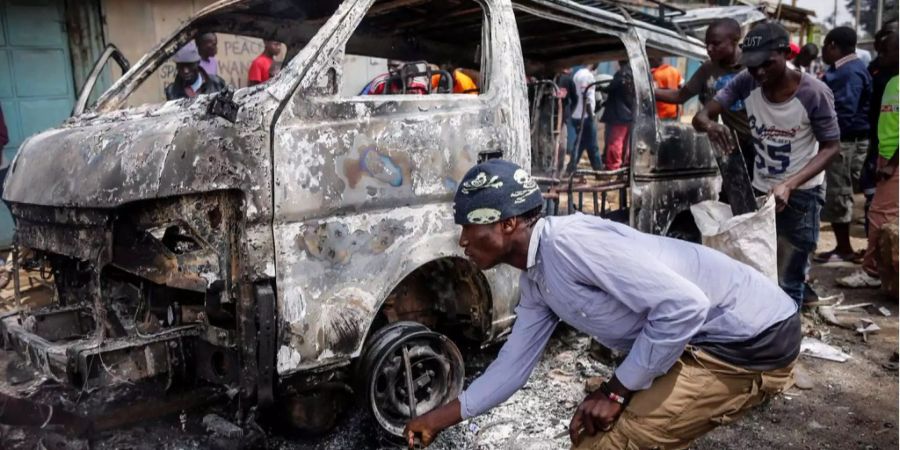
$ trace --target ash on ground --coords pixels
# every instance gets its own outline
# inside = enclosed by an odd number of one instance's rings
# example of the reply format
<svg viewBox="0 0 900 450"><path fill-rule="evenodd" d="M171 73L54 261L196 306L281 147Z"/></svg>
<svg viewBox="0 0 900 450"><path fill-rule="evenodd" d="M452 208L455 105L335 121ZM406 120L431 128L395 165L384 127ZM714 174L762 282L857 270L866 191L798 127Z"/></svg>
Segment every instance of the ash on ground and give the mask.
<svg viewBox="0 0 900 450"><path fill-rule="evenodd" d="M439 450L461 450L554 449L569 448L568 424L575 409L585 397L584 387L586 379L597 376L610 377L613 369L589 357L590 338L561 325L547 346L541 360L524 387L503 404L482 415L445 430L429 448ZM300 441L282 437L277 438L276 448L289 450L389 449L406 448L399 442L393 442L376 431L364 413L355 412L340 422L334 432L316 439ZM468 352L466 386L479 376L495 358L499 346L486 351L474 353Z"/></svg>

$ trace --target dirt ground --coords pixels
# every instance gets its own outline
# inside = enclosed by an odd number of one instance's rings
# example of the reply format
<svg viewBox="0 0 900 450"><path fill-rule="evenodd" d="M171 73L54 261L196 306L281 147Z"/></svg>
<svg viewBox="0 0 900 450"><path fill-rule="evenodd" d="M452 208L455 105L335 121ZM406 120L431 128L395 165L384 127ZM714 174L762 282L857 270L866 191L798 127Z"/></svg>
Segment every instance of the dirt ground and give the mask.
<svg viewBox="0 0 900 450"><path fill-rule="evenodd" d="M814 266L811 275L813 284L822 298L843 293L843 306L871 302L873 306L840 312L836 318L850 324L867 317L882 329L865 341L854 331L823 323L814 310L805 311L805 331L851 355L848 361L841 363L802 356L799 362L812 389L794 388L750 413L737 423L716 430L699 440L692 448L704 450L735 449L898 449L898 370L884 367L898 347L898 302L875 289L843 290L835 286L834 279L850 273L855 267L830 267ZM613 369L588 356L589 339L561 326L548 346L542 360L526 387L501 406L486 414L444 432L432 447L438 449L547 449L568 448L567 426L572 413L584 395L584 381L591 376L609 376ZM47 448L152 449L158 448L175 449L239 448L239 439L223 439L209 434L201 423L205 415L215 412L227 417L227 409L207 408L128 428L104 433L90 442L67 439L51 444L53 435L34 429L0 427L0 448L36 448L42 438ZM334 431L324 436L313 438L272 434L266 442L265 447L281 449L350 449L403 448L381 437L358 407L342 418ZM493 358L498 347L468 354L467 367L468 381L477 376ZM17 357L0 351L0 391L31 390L29 384L11 387L8 363ZM833 246L833 237L827 225L823 229L819 248L826 251ZM853 243L856 248L865 248L861 226L855 226ZM889 308L891 315L887 318L876 311L877 306Z"/></svg>

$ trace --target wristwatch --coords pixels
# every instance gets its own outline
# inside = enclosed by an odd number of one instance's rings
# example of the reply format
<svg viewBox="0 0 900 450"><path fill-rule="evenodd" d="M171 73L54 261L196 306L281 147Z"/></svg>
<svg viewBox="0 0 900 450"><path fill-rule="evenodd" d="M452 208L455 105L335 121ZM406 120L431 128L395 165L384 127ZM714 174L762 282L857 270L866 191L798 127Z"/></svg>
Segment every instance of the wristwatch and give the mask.
<svg viewBox="0 0 900 450"><path fill-rule="evenodd" d="M624 406L628 403L628 399L620 395L615 393L610 390L607 383L604 382L600 384L599 389L601 393L607 396L611 400L620 404Z"/></svg>

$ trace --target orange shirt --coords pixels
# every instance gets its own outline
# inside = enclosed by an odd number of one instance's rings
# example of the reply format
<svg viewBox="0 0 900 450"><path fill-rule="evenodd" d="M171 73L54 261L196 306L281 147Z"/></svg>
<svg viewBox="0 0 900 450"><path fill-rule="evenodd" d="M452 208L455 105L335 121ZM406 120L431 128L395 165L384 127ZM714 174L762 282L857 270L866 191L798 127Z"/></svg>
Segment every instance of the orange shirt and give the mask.
<svg viewBox="0 0 900 450"><path fill-rule="evenodd" d="M478 87L472 78L458 70L454 70L452 75L454 79L453 88L453 93L478 94ZM437 91L440 81L440 74L432 75L432 86L433 90Z"/></svg>
<svg viewBox="0 0 900 450"><path fill-rule="evenodd" d="M677 69L667 64L663 64L652 70L652 76L658 89L678 89L683 80L682 76ZM661 102L657 101L657 106L658 118L665 119L676 118L678 113L678 106L675 104Z"/></svg>

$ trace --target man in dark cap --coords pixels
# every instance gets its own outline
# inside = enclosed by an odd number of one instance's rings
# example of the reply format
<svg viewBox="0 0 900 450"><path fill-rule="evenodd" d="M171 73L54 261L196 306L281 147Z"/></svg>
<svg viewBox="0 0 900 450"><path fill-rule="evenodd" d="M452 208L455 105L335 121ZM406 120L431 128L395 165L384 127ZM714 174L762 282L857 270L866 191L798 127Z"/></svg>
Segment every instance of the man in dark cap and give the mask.
<svg viewBox="0 0 900 450"><path fill-rule="evenodd" d="M185 98L192 98L198 95L218 92L226 88L226 82L216 75L209 75L200 65L201 57L194 40L179 49L173 57L173 61L176 65L176 76L173 82L165 88L166 99L171 100Z"/></svg>
<svg viewBox="0 0 900 450"><path fill-rule="evenodd" d="M752 185L758 194L771 193L776 199L776 230L778 238L778 277L780 286L799 304L803 302L810 253L815 250L818 239L820 211L824 202L824 170L840 150L840 133L831 90L821 81L810 75L787 69L786 58L789 52L789 35L778 23L763 23L754 27L743 40L741 62L748 70L739 74L708 103L694 118L693 125L699 131L708 133L709 139L724 149L737 149L727 128L715 120L735 102L744 101L756 153Z"/></svg>
<svg viewBox="0 0 900 450"><path fill-rule="evenodd" d="M525 384L559 320L565 322L608 347L629 352L612 377L596 391L588 395L574 413L568 432L576 448L686 448L692 441L784 389L790 383L792 366L799 352L801 333L797 306L776 285L759 272L712 249L683 241L641 233L625 225L586 214L541 218L542 197L537 185L525 170L508 161L492 160L476 166L465 175L455 196L455 221L463 227L459 242L467 257L482 271L504 263L520 269L520 299L512 332L495 361L456 400L409 422L404 433L412 446L416 437L428 446L440 431L502 403Z"/></svg>

